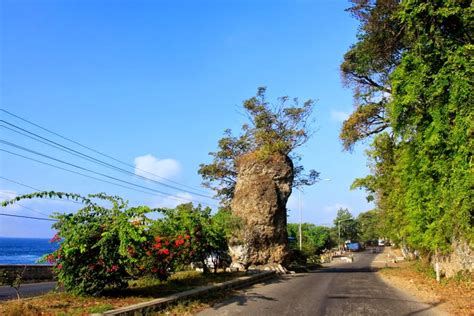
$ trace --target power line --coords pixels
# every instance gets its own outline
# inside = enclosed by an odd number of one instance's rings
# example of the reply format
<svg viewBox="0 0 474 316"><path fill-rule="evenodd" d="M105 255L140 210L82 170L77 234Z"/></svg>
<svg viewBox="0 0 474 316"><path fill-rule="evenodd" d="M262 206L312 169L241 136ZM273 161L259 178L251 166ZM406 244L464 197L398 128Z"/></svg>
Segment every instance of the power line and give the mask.
<svg viewBox="0 0 474 316"><path fill-rule="evenodd" d="M52 221L56 222L58 220L45 218L35 217L27 216L17 215L2 213L0 213L0 216L5 216L12 217L23 218L39 220L48 221Z"/></svg>
<svg viewBox="0 0 474 316"><path fill-rule="evenodd" d="M0 139L0 142L21 149L62 163L96 174L115 180L120 182L129 184L134 186L143 188L147 190L155 192L155 194L134 188L109 181L95 177L79 172L68 169L58 166L26 156L3 149L0 150L7 153L30 160L46 165L62 170L66 171L99 181L107 183L128 189L147 194L154 196L156 194L182 202L184 201L189 202L193 202L193 200L177 197L161 191L149 188L120 179L90 170L86 168L81 167L37 152L11 143ZM207 203L200 201L194 201L205 205L217 207L217 205Z"/></svg>
<svg viewBox="0 0 474 316"><path fill-rule="evenodd" d="M80 152L69 147L56 142L32 132L10 123L0 119L0 122L7 124L15 128L34 136L34 137L28 135L3 125L0 125L2 127L29 138L47 145L58 149L73 155L101 165L120 172L131 175L135 177L150 181L155 183L172 189L184 191L188 193L192 194L206 198L213 199L211 196L205 195L195 192L186 190L151 179L137 174L116 166L95 158L89 155Z"/></svg>
<svg viewBox="0 0 474 316"><path fill-rule="evenodd" d="M45 191L22 183L11 179L0 176L0 179L4 179L5 180L19 185L36 191L39 192ZM71 202L72 203L83 205L83 203L73 200L65 199L67 200L61 199L46 197L47 199L51 200Z"/></svg>
<svg viewBox="0 0 474 316"><path fill-rule="evenodd" d="M173 197L173 195L137 184L124 180L105 174L91 170L87 168L70 163L60 159L55 158L51 156L44 154L38 152L12 143L4 140L0 139L0 143L3 143L12 147L18 148L18 149L32 153L46 158L52 160L71 166L78 169L82 170L111 179L117 181L130 185L144 189L164 195L168 197ZM178 198L179 200L183 200L191 202L194 201L189 199L183 198ZM199 203L210 205L210 204L198 201Z"/></svg>
<svg viewBox="0 0 474 316"><path fill-rule="evenodd" d="M0 152L1 151L26 159L33 161L62 170L70 172L76 174L99 181L111 184L125 188L139 192L145 193L147 194L154 195L153 193L139 190L136 189L131 187L125 186L115 183L102 179L98 178L85 174L68 169L58 166L45 162L29 157L3 149L0 148Z"/></svg>
<svg viewBox="0 0 474 316"><path fill-rule="evenodd" d="M102 152L82 144L69 138L68 138L48 129L28 120L18 115L12 113L4 109L0 109L2 111L5 113L23 121L34 126L47 132L70 142L88 150L107 158L117 162L123 165L139 170L156 177L183 187L186 187L190 189L195 190L202 192L206 192L205 191L191 187L192 186L185 185L158 175L143 169L138 168L135 166L106 154Z"/></svg>
<svg viewBox="0 0 474 316"><path fill-rule="evenodd" d="M16 201L14 205L17 205L23 208L39 214L44 216L48 216L50 215L41 212L37 210L26 206L17 202ZM0 193L0 195L7 197L9 197L5 194Z"/></svg>

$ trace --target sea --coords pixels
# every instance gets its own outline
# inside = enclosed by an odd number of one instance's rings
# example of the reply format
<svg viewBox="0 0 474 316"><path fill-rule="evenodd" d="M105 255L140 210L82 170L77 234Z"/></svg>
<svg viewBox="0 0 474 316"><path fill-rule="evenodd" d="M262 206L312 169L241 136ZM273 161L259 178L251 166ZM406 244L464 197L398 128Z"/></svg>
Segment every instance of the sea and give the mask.
<svg viewBox="0 0 474 316"><path fill-rule="evenodd" d="M37 262L43 255L51 253L57 249L57 244L50 244L49 239L37 238L18 238L0 237L0 264L37 264Z"/></svg>

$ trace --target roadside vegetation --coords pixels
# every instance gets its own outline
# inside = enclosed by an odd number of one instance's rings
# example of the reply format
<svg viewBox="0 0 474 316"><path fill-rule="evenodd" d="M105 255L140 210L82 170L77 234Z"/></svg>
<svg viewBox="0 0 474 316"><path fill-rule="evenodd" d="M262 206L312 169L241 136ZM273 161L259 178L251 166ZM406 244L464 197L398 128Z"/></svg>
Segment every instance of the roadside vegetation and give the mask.
<svg viewBox="0 0 474 316"><path fill-rule="evenodd" d="M130 286L130 281L142 278L153 278L165 282L174 272L188 268L192 264L200 266L206 275L209 271L209 265L215 267L214 272L223 259L227 249L227 236L235 222L231 214L223 209L212 216L210 208L194 207L190 204L184 204L172 209L151 209L147 207L129 207L123 199L102 194L96 194L85 197L79 195L56 192L39 192L17 197L4 203L13 203L22 199L52 197L73 199L84 203L84 207L73 214L56 214L52 217L58 220L53 225L57 232L50 242L59 243L57 251L45 256L42 260L52 264L59 283L69 293L79 295L99 296L108 291L124 289ZM157 212L162 215L154 221L148 215ZM102 206L108 203L110 207Z"/></svg>
<svg viewBox="0 0 474 316"><path fill-rule="evenodd" d="M353 5L349 10L360 23L357 41L345 55L341 70L344 82L354 90L355 109L343 125L340 135L345 150L352 150L355 144L364 140L372 142L367 153L372 174L354 181L352 188L364 188L368 193L367 200L374 201L384 234L403 248L406 253L415 253L434 262L454 251L453 244L465 243L472 249L474 242L474 213L472 156L474 147L473 69L474 65L473 26L472 22L474 13L471 1L444 1L352 0Z"/></svg>

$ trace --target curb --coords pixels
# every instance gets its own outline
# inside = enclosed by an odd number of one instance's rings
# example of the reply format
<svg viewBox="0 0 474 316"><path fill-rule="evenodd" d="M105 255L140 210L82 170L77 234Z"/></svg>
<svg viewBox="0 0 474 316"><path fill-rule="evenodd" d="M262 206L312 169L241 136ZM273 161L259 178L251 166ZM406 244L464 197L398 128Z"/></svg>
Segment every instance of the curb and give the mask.
<svg viewBox="0 0 474 316"><path fill-rule="evenodd" d="M176 301L186 299L215 291L233 289L241 288L247 286L275 277L277 275L275 271L265 271L260 273L249 276L245 276L232 280L212 285L197 288L161 298L112 310L101 313L90 314L92 316L121 315L145 315L163 308L166 305L176 302Z"/></svg>

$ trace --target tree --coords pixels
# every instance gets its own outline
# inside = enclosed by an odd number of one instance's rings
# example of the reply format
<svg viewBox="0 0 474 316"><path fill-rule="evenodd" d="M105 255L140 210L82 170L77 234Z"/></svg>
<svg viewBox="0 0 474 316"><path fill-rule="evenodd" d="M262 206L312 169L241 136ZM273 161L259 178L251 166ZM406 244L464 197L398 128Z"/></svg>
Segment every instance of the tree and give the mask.
<svg viewBox="0 0 474 316"><path fill-rule="evenodd" d="M357 218L359 229L359 237L358 239L362 242L366 243L370 243L379 238L384 236L383 230L381 228L381 213L377 210L372 210L366 212L360 213Z"/></svg>
<svg viewBox="0 0 474 316"><path fill-rule="evenodd" d="M273 154L278 153L290 157L294 164L294 172L295 178L293 186L312 185L318 180L319 173L312 169L308 174L304 174L304 167L297 164L301 158L299 154L295 153L295 149L307 142L311 134L309 124L314 105L313 100L308 100L301 105L296 97L291 100L287 97L280 97L276 105L271 104L265 99L266 88L261 87L257 90L257 95L243 102L243 106L250 123L242 126L242 135L233 137L231 130L225 130L223 138L219 140L218 145L219 151L209 153L213 158L212 164L200 164L199 174L204 178L204 185L216 191L218 197L220 197L226 206L232 199L237 178L236 159L248 153L256 153L257 157L261 159L267 158Z"/></svg>
<svg viewBox="0 0 474 316"><path fill-rule="evenodd" d="M459 240L470 242L474 239L474 206L472 192L472 155L474 147L473 126L473 79L474 50L472 40L474 16L471 1L464 0L456 1L379 1L357 0L351 10L361 22L359 40L348 53L342 66L343 77L356 86L355 99L369 95L366 104L377 103L384 118L383 122L377 118L378 110L369 107L359 112L359 107L344 124L341 135L344 146L350 149L353 143L375 134L368 154L371 166L371 175L354 181L353 187L365 188L376 203L383 220L384 230L392 239L425 255L449 253L453 242ZM382 45L386 45L385 52L377 49L377 37ZM364 46L375 48L363 50ZM390 57L377 59L381 56Z"/></svg>
<svg viewBox="0 0 474 316"><path fill-rule="evenodd" d="M302 249L305 255L309 256L314 255L320 254L322 250L331 248L335 242L330 238L330 228L322 226L318 226L313 224L307 223L302 223ZM297 242L293 244L295 249L299 247L299 224L289 223L287 228L288 230L288 236L296 238Z"/></svg>
<svg viewBox="0 0 474 316"><path fill-rule="evenodd" d="M358 240L359 230L358 223L348 209L341 208L337 211L337 215L334 220L334 224L337 229L338 239L337 237L338 242L342 242L346 240ZM339 239L340 236L340 241Z"/></svg>
<svg viewBox="0 0 474 316"><path fill-rule="evenodd" d="M399 9L399 0L352 0L353 5L348 11L361 22L358 34L359 41L351 47L349 51L344 55L344 60L340 67L343 80L346 86L352 87L354 91L355 110L343 124L340 136L345 150L350 150L356 142L363 140L372 135L377 134L389 128L388 107L391 101L392 89L390 79L390 75L400 62L402 53L406 46L404 39L404 27L397 17Z"/></svg>

